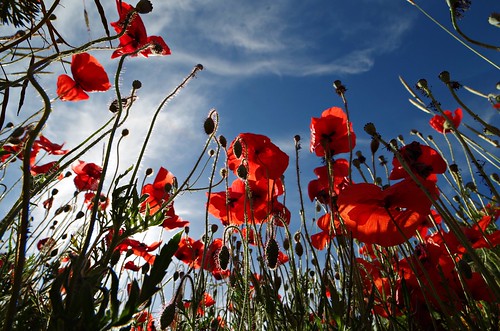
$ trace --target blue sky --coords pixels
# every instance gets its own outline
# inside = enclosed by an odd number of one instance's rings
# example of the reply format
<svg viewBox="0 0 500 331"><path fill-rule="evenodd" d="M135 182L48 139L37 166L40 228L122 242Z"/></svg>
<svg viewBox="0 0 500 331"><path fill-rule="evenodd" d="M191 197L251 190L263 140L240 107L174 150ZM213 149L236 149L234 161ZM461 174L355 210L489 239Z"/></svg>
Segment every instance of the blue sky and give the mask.
<svg viewBox="0 0 500 331"><path fill-rule="evenodd" d="M127 127L132 132L124 143L120 164L124 169L134 163L138 145L159 102L200 62L206 68L162 112L142 168L164 166L180 178L184 177L205 140L201 124L211 108L216 108L221 116L220 131L230 142L239 132L253 132L267 135L290 156L293 165L293 136L302 135L302 186L315 177L312 168L320 165L320 161L308 152L310 118L319 116L325 108L343 105L332 89L332 82L339 79L347 86L350 113L358 139L358 148L368 154L368 136L361 130L366 122L374 122L381 133L388 139L402 133L410 142L409 129L417 128L428 134L433 133L428 126L429 116L413 107L407 100L409 96L398 80L400 74L412 85L420 78L426 78L442 100L444 108L454 110L457 106L450 98L436 75L447 69L457 80L487 93L493 93L499 76L497 70L453 40L406 1L378 0L339 1L335 0L213 1L178 0L174 1L153 1L154 11L142 17L149 35L161 35L172 49L172 55L164 57L127 59L121 79L122 91L127 91L135 78L144 83ZM55 102L54 111L45 133L52 141L63 142L70 148L110 117L107 106L114 98L113 91L92 95L90 101L74 103ZM65 1L55 14L59 17L54 24L70 43L77 45L105 34L92 1ZM473 37L498 43L498 29L487 24L487 17L494 8L485 8L481 2L474 2L461 24ZM177 213L194 224L203 220L200 206L193 208L193 199L185 195L176 204ZM443 1L417 1L421 6L449 28L447 3ZM486 100L465 95L479 113L497 124L499 119ZM55 97L55 79L64 69L57 63L50 67L54 77L41 77L50 95ZM110 59L111 51L92 51L112 76L118 61ZM118 19L113 1L103 1L110 22ZM102 145L90 152L85 161L101 163ZM89 13L91 30L87 32L82 15L85 4ZM287 176L289 190L296 190L292 165ZM499 52L482 51L489 58L500 64ZM34 97L26 103L36 109L41 106L39 98ZM12 115L8 120L18 122Z"/></svg>

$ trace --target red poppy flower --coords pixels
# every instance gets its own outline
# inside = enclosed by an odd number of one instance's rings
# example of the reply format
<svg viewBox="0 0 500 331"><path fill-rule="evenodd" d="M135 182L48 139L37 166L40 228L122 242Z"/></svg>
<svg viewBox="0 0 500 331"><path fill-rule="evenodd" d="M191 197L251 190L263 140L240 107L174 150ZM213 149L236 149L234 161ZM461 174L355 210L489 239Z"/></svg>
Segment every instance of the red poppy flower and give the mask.
<svg viewBox="0 0 500 331"><path fill-rule="evenodd" d="M142 195L146 194L149 196L141 204L140 212L144 212L146 210L146 206L149 206L150 215L156 213L161 207L163 203L167 201L170 197L169 193L166 190L167 185L171 186L174 182L175 176L165 168L161 167L160 168L154 180L153 184L146 184L142 190Z"/></svg>
<svg viewBox="0 0 500 331"><path fill-rule="evenodd" d="M453 115L451 111L447 110L443 111L444 115L436 115L432 117L429 123L437 132L442 133L446 133L450 132L454 128L458 128L462 120L463 116L462 109L457 108ZM449 124L452 123L453 125Z"/></svg>
<svg viewBox="0 0 500 331"><path fill-rule="evenodd" d="M447 168L447 163L439 153L430 147L414 141L410 144L403 146L399 151L400 154L414 174L426 179L434 180L435 176L431 176L431 175L444 173ZM395 156L392 163L393 168L390 174L389 179L393 180L405 178L409 178L409 175Z"/></svg>
<svg viewBox="0 0 500 331"><path fill-rule="evenodd" d="M208 208L209 213L221 220L224 225L232 224L233 225L240 225L244 223L247 216L250 221L257 223L262 223L271 215L275 197L283 193L283 188L281 180L273 181L274 180L247 181L247 184L239 179L235 179L227 192L221 192L211 193ZM248 184L251 194L247 194L247 190L246 186ZM275 206L279 209L279 204Z"/></svg>
<svg viewBox="0 0 500 331"><path fill-rule="evenodd" d="M288 166L289 158L287 154L282 151L266 136L252 133L241 133L234 139L229 148L227 157L228 167L236 174L237 169L242 163L244 159L247 165L248 175L247 179L252 180L269 179L276 180L280 178ZM238 159L234 153L234 145L237 140L241 143L242 151Z"/></svg>
<svg viewBox="0 0 500 331"><path fill-rule="evenodd" d="M63 155L68 153L68 150L62 150L63 145L65 144L57 144L53 143L48 139L42 135L38 138L40 139L35 140L34 145L46 151L50 154L55 155Z"/></svg>
<svg viewBox="0 0 500 331"><path fill-rule="evenodd" d="M324 110L320 118L312 118L310 126L311 134L310 151L315 153L318 157L324 157L326 154L330 157L337 154L348 152L355 147L356 137L352 129L352 123L349 123L349 130L348 132L347 116L341 108L335 107Z"/></svg>
<svg viewBox="0 0 500 331"><path fill-rule="evenodd" d="M141 270L141 267L137 265L132 261L127 261L124 266L123 268L128 270L137 271Z"/></svg>
<svg viewBox="0 0 500 331"><path fill-rule="evenodd" d="M59 75L57 83L57 93L61 100L66 101L76 101L85 100L89 98L88 94L84 92L94 92L98 91L103 92L108 90L111 86L108 76L103 67L94 57L87 53L73 54L71 65L72 78L65 74Z"/></svg>
<svg viewBox="0 0 500 331"><path fill-rule="evenodd" d="M48 172L57 170L58 166L56 161L53 161L43 165L32 165L30 168L30 172L32 176L35 176L41 174L47 174Z"/></svg>
<svg viewBox="0 0 500 331"><path fill-rule="evenodd" d="M422 219L430 213L431 202L420 188L412 180L405 180L391 186L384 190L373 184L365 183L353 184L341 191L337 200L339 213L343 220L347 229L352 232L353 237L368 244L378 244L382 246L392 246L400 244L413 236ZM434 184L429 182L427 186L430 191L437 196L437 190Z"/></svg>
<svg viewBox="0 0 500 331"><path fill-rule="evenodd" d="M329 188L330 182L328 174L328 166L323 166L314 169L314 172L318 178L309 182L308 189L308 194L311 201L316 199L323 204L329 204L330 200L330 192ZM333 181L333 187L332 192L338 195L341 189L342 189L348 184L347 178L349 171L349 162L344 159L337 159L333 164L333 169L332 173Z"/></svg>
<svg viewBox="0 0 500 331"><path fill-rule="evenodd" d="M174 254L176 258L192 267L197 269L201 267L202 258L204 249L204 243L199 240L195 240L189 237L183 237L179 243L178 248L175 254Z"/></svg>
<svg viewBox="0 0 500 331"><path fill-rule="evenodd" d="M119 15L119 21L111 23L117 33L121 33L124 28L127 30L119 39L120 42L118 47L112 54L111 58L116 58L128 54L133 57L137 56L139 54L145 57L152 55L167 55L171 54L170 49L162 38L158 36L152 36L148 37L144 24L139 14L135 12L130 19L128 24L125 28L126 21L128 14L135 10L132 6L119 0L116 0L117 8ZM137 51L147 45L150 46L138 52Z"/></svg>
<svg viewBox="0 0 500 331"><path fill-rule="evenodd" d="M125 238L115 249L120 252L126 252L131 250L133 255L138 256L144 258L147 263L152 264L155 262L156 255L149 253L155 250L161 245L161 241L152 243L151 245L147 245L137 240L130 238Z"/></svg>
<svg viewBox="0 0 500 331"><path fill-rule="evenodd" d="M332 229L331 216L330 212L329 214L322 215L317 221L317 225L322 231L316 234L311 235L311 242L314 247L319 250L324 249L331 239L335 237L335 234L341 233L340 222L336 217L333 223L334 229Z"/></svg>
<svg viewBox="0 0 500 331"><path fill-rule="evenodd" d="M500 230L496 229L492 232L487 232L487 229L493 220L493 217L489 215L485 215L475 224L469 227L461 226L460 229L465 236L469 241L473 249L488 248L492 249L500 244ZM440 229L439 233L436 233L428 237L428 240L440 244L446 243L447 247L449 248L451 253L461 256L467 252L467 250L453 232L444 232Z"/></svg>
<svg viewBox="0 0 500 331"><path fill-rule="evenodd" d="M97 190L102 171L102 168L94 163L87 163L83 161L78 160L72 165L72 169L76 175L74 181L76 188L80 191L95 191Z"/></svg>

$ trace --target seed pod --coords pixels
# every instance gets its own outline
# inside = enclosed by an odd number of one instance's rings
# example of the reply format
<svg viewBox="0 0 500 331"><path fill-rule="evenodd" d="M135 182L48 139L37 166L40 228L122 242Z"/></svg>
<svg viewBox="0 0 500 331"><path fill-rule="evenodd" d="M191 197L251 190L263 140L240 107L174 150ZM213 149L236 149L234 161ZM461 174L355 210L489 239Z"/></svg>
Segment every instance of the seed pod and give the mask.
<svg viewBox="0 0 500 331"><path fill-rule="evenodd" d="M247 176L248 176L248 172L246 167L242 164L237 168L237 173L238 177L242 179L242 180L246 180Z"/></svg>
<svg viewBox="0 0 500 331"><path fill-rule="evenodd" d="M226 245L225 245L221 247L221 248L218 255L218 259L219 267L223 270L227 270L229 262L230 257L230 253L229 250Z"/></svg>
<svg viewBox="0 0 500 331"><path fill-rule="evenodd" d="M205 121L204 122L204 130L207 135L211 135L214 131L215 129L215 124L214 120L211 117L207 117Z"/></svg>
<svg viewBox="0 0 500 331"><path fill-rule="evenodd" d="M175 306L175 302L173 302L168 305L165 308L161 314L160 319L160 328L163 330L170 326L172 323L175 317L175 312L176 308Z"/></svg>
<svg viewBox="0 0 500 331"><path fill-rule="evenodd" d="M242 147L241 143L239 139L238 139L234 142L233 147L233 152L236 158L240 158L242 154Z"/></svg>
<svg viewBox="0 0 500 331"><path fill-rule="evenodd" d="M266 261L269 268L273 270L277 267L278 263L279 247L277 241L273 238L272 238L268 240L268 241L265 248Z"/></svg>

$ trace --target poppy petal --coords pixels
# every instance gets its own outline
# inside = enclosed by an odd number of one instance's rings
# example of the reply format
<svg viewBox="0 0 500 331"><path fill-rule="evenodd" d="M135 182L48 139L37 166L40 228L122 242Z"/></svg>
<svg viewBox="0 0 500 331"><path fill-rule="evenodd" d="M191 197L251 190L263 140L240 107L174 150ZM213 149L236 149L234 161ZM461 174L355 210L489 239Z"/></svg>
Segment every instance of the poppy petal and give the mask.
<svg viewBox="0 0 500 331"><path fill-rule="evenodd" d="M103 92L108 90L111 86L108 76L102 65L98 62L96 58L87 53L81 53L73 55L71 67L73 77L77 84L85 91L90 92L99 91Z"/></svg>
<svg viewBox="0 0 500 331"><path fill-rule="evenodd" d="M66 101L76 101L87 100L89 97L83 90L72 78L65 74L63 74L58 77L57 86L57 94L61 100Z"/></svg>

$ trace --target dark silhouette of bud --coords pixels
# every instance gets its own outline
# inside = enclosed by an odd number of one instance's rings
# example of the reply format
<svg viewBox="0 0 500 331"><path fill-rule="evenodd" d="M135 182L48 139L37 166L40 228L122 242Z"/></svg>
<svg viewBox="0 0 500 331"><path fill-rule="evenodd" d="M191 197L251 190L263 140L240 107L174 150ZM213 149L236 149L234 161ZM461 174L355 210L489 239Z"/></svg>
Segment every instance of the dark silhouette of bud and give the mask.
<svg viewBox="0 0 500 331"><path fill-rule="evenodd" d="M225 245L221 247L221 248L218 255L218 259L219 267L223 270L227 270L229 262L230 257L230 253L228 247Z"/></svg>
<svg viewBox="0 0 500 331"><path fill-rule="evenodd" d="M132 87L135 89L139 89L143 86L142 85L141 81L137 80L134 80L132 84Z"/></svg>
<svg viewBox="0 0 500 331"><path fill-rule="evenodd" d="M123 129L122 132L122 137L124 137L128 135L129 134L129 130L127 129Z"/></svg>
<svg viewBox="0 0 500 331"><path fill-rule="evenodd" d="M149 13L153 10L153 6L151 2L148 0L140 0L135 7L137 12L141 14L145 14Z"/></svg>
<svg viewBox="0 0 500 331"><path fill-rule="evenodd" d="M246 180L247 176L248 176L248 172L246 167L242 164L239 164L241 165L237 168L237 173L238 177L244 180Z"/></svg>
<svg viewBox="0 0 500 331"><path fill-rule="evenodd" d="M219 142L222 147L225 148L227 147L227 142L226 138L222 135L220 136L219 137Z"/></svg>
<svg viewBox="0 0 500 331"><path fill-rule="evenodd" d="M241 143L239 139L237 139L233 145L233 152L236 158L240 158L242 154L242 147Z"/></svg>
<svg viewBox="0 0 500 331"><path fill-rule="evenodd" d="M168 328L172 323L175 317L176 308L175 303L176 302L173 302L168 305L165 308L161 314L160 319L160 328L163 330Z"/></svg>
<svg viewBox="0 0 500 331"><path fill-rule="evenodd" d="M207 135L211 135L213 133L215 129L215 125L214 121L211 117L207 117L205 121L203 127L204 125L204 130Z"/></svg>
<svg viewBox="0 0 500 331"><path fill-rule="evenodd" d="M268 241L265 248L265 255L267 264L270 269L273 270L277 267L278 263L279 247L277 241L273 238L272 238L268 240Z"/></svg>

